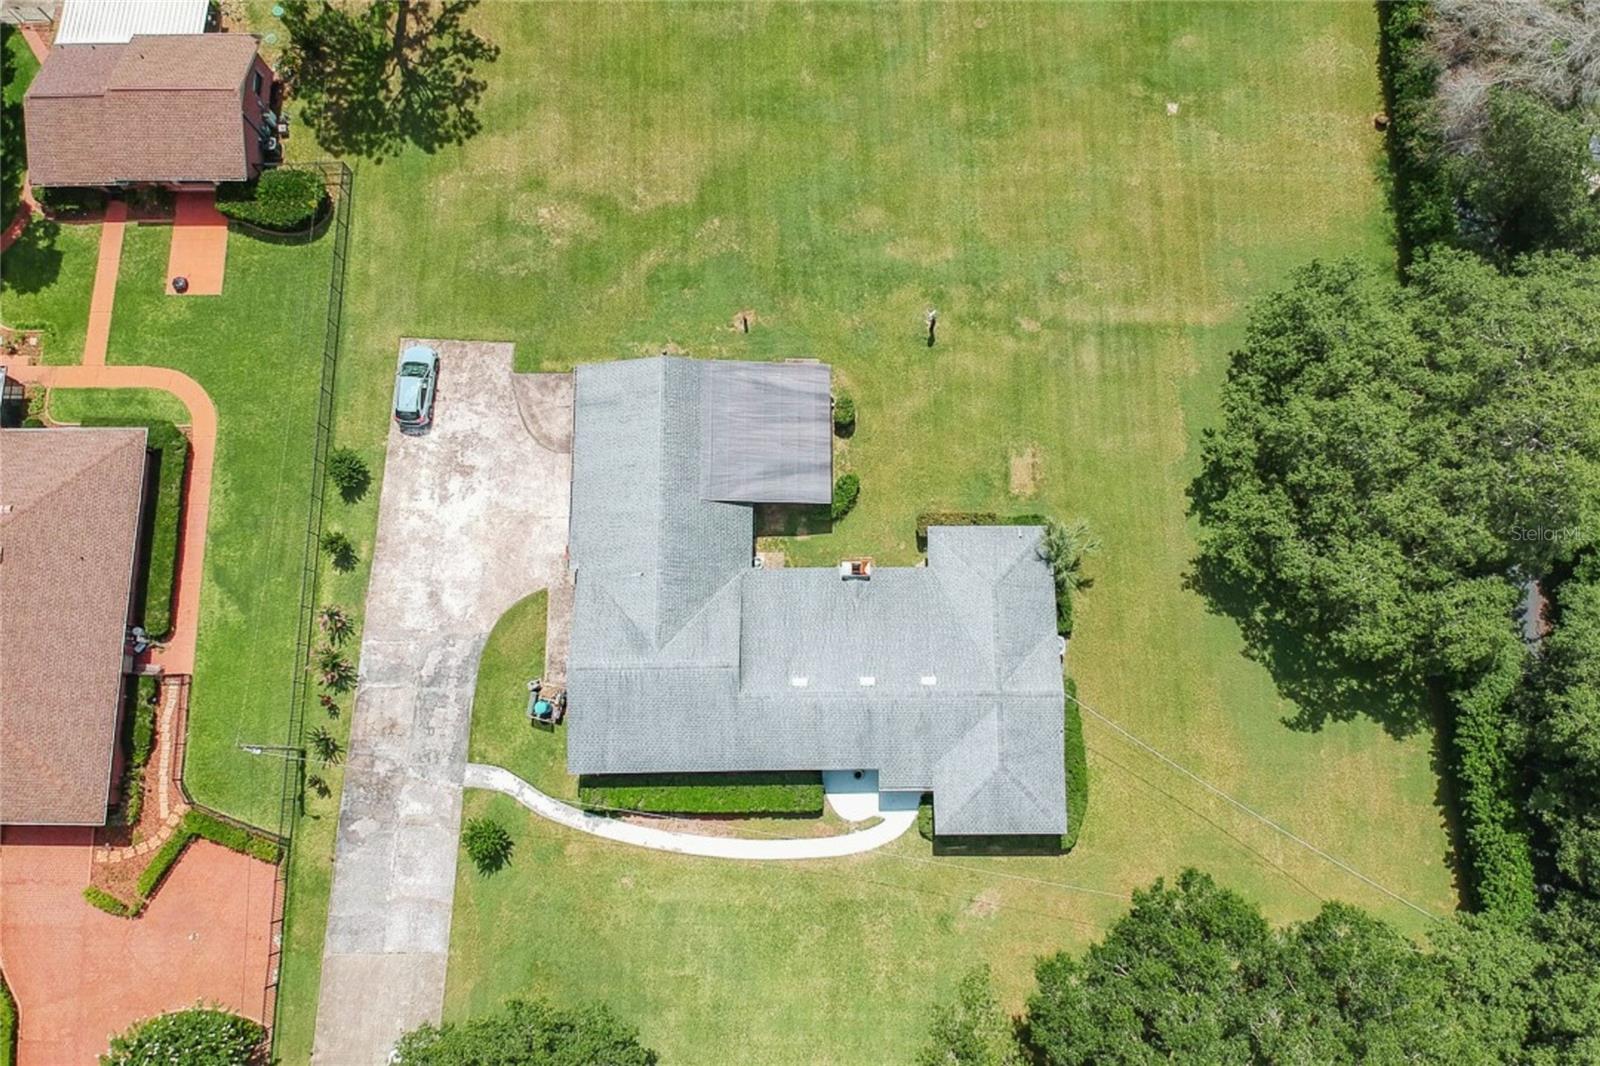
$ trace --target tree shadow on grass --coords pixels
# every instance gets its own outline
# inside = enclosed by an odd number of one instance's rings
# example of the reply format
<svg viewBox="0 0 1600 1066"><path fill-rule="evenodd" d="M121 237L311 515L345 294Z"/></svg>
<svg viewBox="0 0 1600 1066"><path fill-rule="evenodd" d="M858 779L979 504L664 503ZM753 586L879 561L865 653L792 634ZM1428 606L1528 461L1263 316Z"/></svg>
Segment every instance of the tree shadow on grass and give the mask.
<svg viewBox="0 0 1600 1066"><path fill-rule="evenodd" d="M412 144L430 153L444 146L462 143L482 128L475 112L487 83L475 73L478 64L496 61L500 49L463 24L478 0L382 0L365 7L335 7L317 0L289 0L281 17L291 39L280 66L302 108L302 116L324 147L335 153L362 156L380 161Z"/></svg>
<svg viewBox="0 0 1600 1066"><path fill-rule="evenodd" d="M36 216L25 228L0 260L0 291L30 294L45 290L58 281L64 254L58 246L60 223Z"/></svg>
<svg viewBox="0 0 1600 1066"><path fill-rule="evenodd" d="M1366 663L1355 661L1339 652L1323 635L1274 605L1273 598L1232 584L1203 556L1194 559L1185 586L1201 595L1211 612L1234 620L1245 638L1247 657L1268 668L1281 695L1295 704L1296 713L1282 722L1296 731L1316 732L1330 721L1343 722L1365 717L1379 723L1392 737L1409 737L1431 726L1430 697L1425 683L1378 672Z"/></svg>

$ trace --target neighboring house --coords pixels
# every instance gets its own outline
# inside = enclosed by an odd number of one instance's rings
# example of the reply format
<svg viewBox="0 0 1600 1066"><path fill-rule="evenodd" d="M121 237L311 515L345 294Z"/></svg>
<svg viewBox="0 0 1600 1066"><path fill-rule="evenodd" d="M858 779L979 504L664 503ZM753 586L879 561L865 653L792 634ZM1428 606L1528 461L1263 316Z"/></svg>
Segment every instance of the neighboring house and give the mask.
<svg viewBox="0 0 1600 1066"><path fill-rule="evenodd" d="M755 569L752 501L822 503L832 498L829 368L813 364L750 364L657 357L577 369L569 547L576 592L568 667L568 767L575 774L877 769L882 789L933 793L940 835L1063 834L1067 825L1063 755L1064 696L1052 574L1040 551L1039 527L937 527L929 530L926 567L872 569L869 579L844 579L836 568Z"/></svg>
<svg viewBox="0 0 1600 1066"><path fill-rule="evenodd" d="M128 658L126 652L147 458L144 428L73 429L0 430L0 825L102 825L113 797L112 780Z"/></svg>
<svg viewBox="0 0 1600 1066"><path fill-rule="evenodd" d="M91 44L127 44L135 35L201 34L207 27L211 0L63 0L52 46Z"/></svg>
<svg viewBox="0 0 1600 1066"><path fill-rule="evenodd" d="M29 179L34 187L112 187L150 184L177 187L209 187L224 182L250 180L277 154L277 116L271 110L275 75L258 53L256 37L240 34L180 34L133 37L127 44L82 44L53 47L24 97Z"/></svg>

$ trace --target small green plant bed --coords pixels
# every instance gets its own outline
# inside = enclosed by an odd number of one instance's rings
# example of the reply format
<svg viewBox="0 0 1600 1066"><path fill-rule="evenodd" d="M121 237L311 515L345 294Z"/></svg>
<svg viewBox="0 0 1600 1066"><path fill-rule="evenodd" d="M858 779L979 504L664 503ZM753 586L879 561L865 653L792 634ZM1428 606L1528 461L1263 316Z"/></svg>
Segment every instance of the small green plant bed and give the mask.
<svg viewBox="0 0 1600 1066"><path fill-rule="evenodd" d="M117 917L131 917L141 908L128 904L117 897L91 884L83 889L83 897L88 903L104 912Z"/></svg>
<svg viewBox="0 0 1600 1066"><path fill-rule="evenodd" d="M767 773L717 773L581 775L578 782L579 803L597 808L609 808L663 814L708 814L750 816L820 816L823 810L823 791L820 772L775 772Z"/></svg>
<svg viewBox="0 0 1600 1066"><path fill-rule="evenodd" d="M292 232L306 228L318 217L328 199L321 173L311 170L286 167L266 171L255 183L227 183L219 187L215 207L226 217L277 232Z"/></svg>
<svg viewBox="0 0 1600 1066"><path fill-rule="evenodd" d="M144 772L153 748L155 712L159 700L160 684L156 677L137 677L130 680L129 710L125 717L125 732L123 747L127 760L122 782L123 803L120 816L121 824L128 826L137 825L142 811Z"/></svg>
<svg viewBox="0 0 1600 1066"><path fill-rule="evenodd" d="M835 523L846 516L856 505L860 492L860 481L858 476L852 473L844 475L837 479L834 486L830 517Z"/></svg>
<svg viewBox="0 0 1600 1066"><path fill-rule="evenodd" d="M147 448L158 455L147 522L141 537L145 545L142 588L143 596L142 625L151 638L159 638L170 633L177 563L177 547L182 517L183 485L188 459L188 439L169 421L149 419L127 419L108 415L84 414L76 423L85 427L141 427L147 430Z"/></svg>
<svg viewBox="0 0 1600 1066"><path fill-rule="evenodd" d="M141 909L178 860L189 843L196 839L203 839L274 865L281 859L281 847L276 840L225 821L206 813L192 809L185 816L174 833L157 852L138 880L136 890L140 901L137 909Z"/></svg>
<svg viewBox="0 0 1600 1066"><path fill-rule="evenodd" d="M108 1052L100 1057L101 1066L152 1066L159 1063L183 1063L198 1066L246 1066L264 1061L265 1030L256 1022L215 1008L195 1007L190 1009L158 1015L136 1023L123 1033L112 1038Z"/></svg>
<svg viewBox="0 0 1600 1066"><path fill-rule="evenodd" d="M18 1021L16 1004L2 973L0 975L0 1066L14 1066L16 1059L16 1040Z"/></svg>

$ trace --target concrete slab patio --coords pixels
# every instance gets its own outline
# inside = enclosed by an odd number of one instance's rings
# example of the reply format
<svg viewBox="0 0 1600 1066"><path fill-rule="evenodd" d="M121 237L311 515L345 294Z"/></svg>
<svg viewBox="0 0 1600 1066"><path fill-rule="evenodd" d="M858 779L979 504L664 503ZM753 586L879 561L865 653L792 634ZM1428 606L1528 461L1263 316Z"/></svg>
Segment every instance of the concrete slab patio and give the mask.
<svg viewBox="0 0 1600 1066"><path fill-rule="evenodd" d="M510 344L423 341L439 350L441 366L434 424L424 436L406 437L391 425L337 841L313 1058L326 1066L384 1064L397 1037L422 1022L438 1020L442 1009L471 704L479 656L496 619L523 596L556 580L565 566L571 424L569 375L513 376Z"/></svg>

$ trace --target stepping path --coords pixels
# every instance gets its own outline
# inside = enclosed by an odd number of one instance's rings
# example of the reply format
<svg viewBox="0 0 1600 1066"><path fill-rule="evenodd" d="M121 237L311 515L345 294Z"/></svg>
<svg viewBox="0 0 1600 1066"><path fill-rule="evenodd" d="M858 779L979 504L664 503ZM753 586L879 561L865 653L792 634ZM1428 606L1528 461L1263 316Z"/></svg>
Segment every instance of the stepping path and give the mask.
<svg viewBox="0 0 1600 1066"><path fill-rule="evenodd" d="M225 271L228 231L227 219L215 208L213 191L177 192L166 279L166 293L176 295L172 279L181 276L187 280L188 286L183 296L221 295Z"/></svg>
<svg viewBox="0 0 1600 1066"><path fill-rule="evenodd" d="M774 861L836 858L875 850L902 836L916 820L917 808L884 811L881 822L867 829L827 837L772 839L758 839L677 833L601 816L577 809L540 791L510 771L497 766L472 763L466 766L463 786L501 792L542 817L572 829L625 844L682 854L737 860Z"/></svg>

